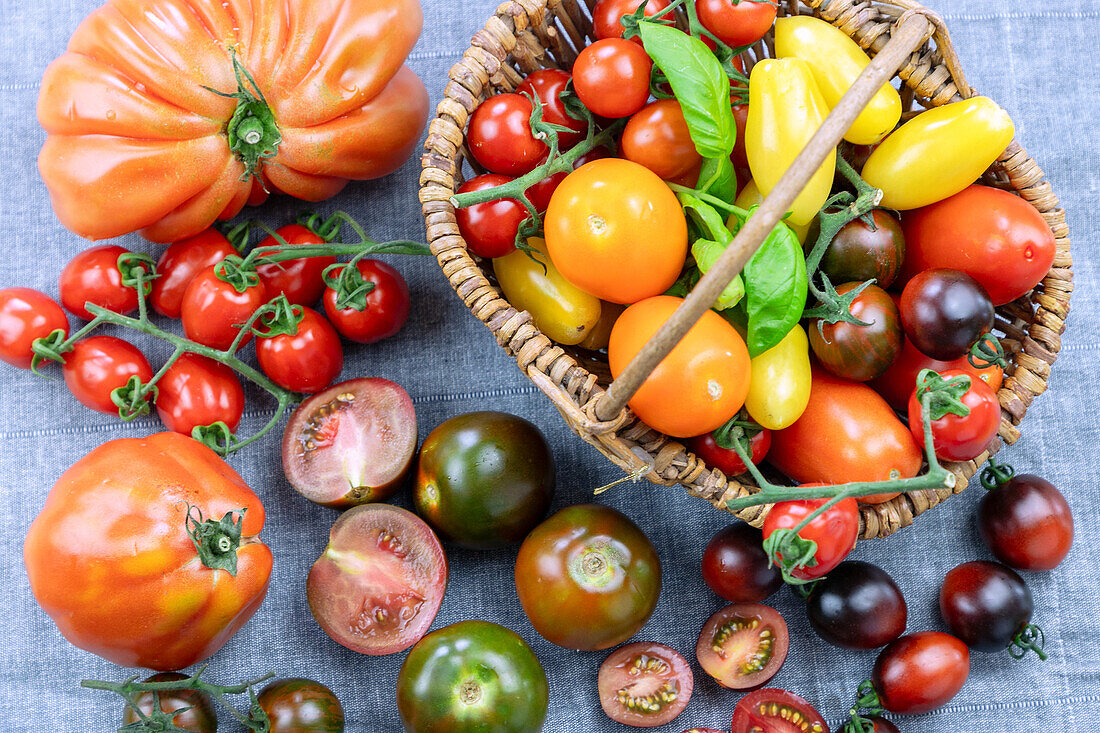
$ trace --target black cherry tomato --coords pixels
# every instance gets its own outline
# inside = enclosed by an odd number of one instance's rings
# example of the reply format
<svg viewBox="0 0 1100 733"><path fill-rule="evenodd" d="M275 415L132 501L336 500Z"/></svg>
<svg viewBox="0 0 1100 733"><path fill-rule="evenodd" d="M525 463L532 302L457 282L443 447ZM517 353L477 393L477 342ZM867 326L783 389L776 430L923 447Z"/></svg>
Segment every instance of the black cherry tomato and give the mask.
<svg viewBox="0 0 1100 733"><path fill-rule="evenodd" d="M758 603L773 595L783 584L782 575L777 567L769 564L769 559L762 546L763 536L761 531L745 522L735 521L715 534L704 550L702 561L702 575L707 586L719 596L733 603Z"/></svg>
<svg viewBox="0 0 1100 733"><path fill-rule="evenodd" d="M903 336L898 310L892 299L882 288L870 284L852 302L848 312L857 319L869 325L863 326L843 321L831 324L814 319L809 323L808 332L811 347L822 366L837 376L859 382L869 381L883 374L895 360L901 348ZM843 295L860 286L858 282L849 282L836 287L838 294Z"/></svg>
<svg viewBox="0 0 1100 733"><path fill-rule="evenodd" d="M901 320L906 334L918 350L935 359L947 361L964 356L982 335L993 328L995 315L994 307L987 292L974 278L960 271L947 269L935 269L922 272L909 281L902 294L900 306Z"/></svg>
<svg viewBox="0 0 1100 733"><path fill-rule="evenodd" d="M731 725L731 733L828 733L829 729L821 714L805 699L795 694L779 689L762 689L751 693L740 700L736 706Z"/></svg>
<svg viewBox="0 0 1100 733"><path fill-rule="evenodd" d="M1072 546L1074 534L1074 523L1071 510L1063 495L1054 485L1039 476L1025 474L1016 476L990 490L981 500L978 511L978 523L982 539L1000 561L1014 568L1031 571L1052 570L1062 562Z"/></svg>
<svg viewBox="0 0 1100 733"><path fill-rule="evenodd" d="M863 219L857 219L844 226L833 239L821 261L821 270L835 283L854 281L859 282L875 279L875 285L885 290L893 284L905 260L905 238L899 221L885 210L875 209L870 216L876 228L872 229Z"/></svg>
<svg viewBox="0 0 1100 733"><path fill-rule="evenodd" d="M961 690L969 675L970 657L967 646L957 638L941 632L920 632L902 637L892 642L881 651L873 668L872 683L883 708L889 712L906 715L916 715L937 709L946 704Z"/></svg>
<svg viewBox="0 0 1100 733"><path fill-rule="evenodd" d="M264 687L258 695L258 703L270 719L270 733L344 733L345 717L343 707L333 692L326 686L313 680L300 678L288 678L273 681Z"/></svg>
<svg viewBox="0 0 1100 733"><path fill-rule="evenodd" d="M159 699L159 709L166 713L182 710L172 718L172 723L176 728L195 733L214 733L217 728L217 716L213 697L207 692L185 689L138 693L134 700L143 714L148 715L153 712L155 699ZM149 683L156 683L176 681L188 679L186 675L177 672L157 673L143 681ZM127 726L136 724L140 719L136 712L127 705L123 717L123 724Z"/></svg>
<svg viewBox="0 0 1100 733"><path fill-rule="evenodd" d="M615 722L636 727L653 727L666 724L676 718L686 707L692 695L694 681L690 665L679 652L663 644L648 642L636 642L618 648L601 663L598 675L598 690L602 709Z"/></svg>
<svg viewBox="0 0 1100 733"><path fill-rule="evenodd" d="M941 614L952 634L977 651L990 652L1004 651L1030 622L1034 608L1031 592L1020 576L1010 568L999 563L986 561L975 561L958 565L947 574L941 588L939 600Z"/></svg>
<svg viewBox="0 0 1100 733"><path fill-rule="evenodd" d="M857 561L847 561L840 564L824 578L814 585L806 603L807 616L814 631L823 639L834 646L856 650L875 649L893 641L904 633L907 620L907 606L899 587L885 571L869 563Z"/></svg>
<svg viewBox="0 0 1100 733"><path fill-rule="evenodd" d="M786 658L789 646L789 637L787 625L778 611L765 605L750 603L739 603L725 607L711 616L701 630L696 649L697 660L702 668L724 688L739 690L750 690L762 686L778 673Z"/></svg>

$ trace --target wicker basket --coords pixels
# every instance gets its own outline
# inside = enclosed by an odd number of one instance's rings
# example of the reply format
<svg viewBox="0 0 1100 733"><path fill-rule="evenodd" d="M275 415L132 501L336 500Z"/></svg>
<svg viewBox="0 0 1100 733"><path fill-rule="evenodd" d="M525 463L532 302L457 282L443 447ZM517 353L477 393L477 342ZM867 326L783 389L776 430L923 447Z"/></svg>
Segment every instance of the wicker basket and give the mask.
<svg viewBox="0 0 1100 733"><path fill-rule="evenodd" d="M627 472L640 472L661 485L683 485L689 493L724 509L725 502L756 490L747 476L734 479L706 466L678 442L648 427L627 411L609 423L595 418L595 399L611 381L605 355L557 345L539 331L528 314L509 305L493 282L491 268L469 254L457 228L454 209L449 200L464 178L464 131L470 114L483 99L497 92L512 91L525 75L544 66L570 68L579 48L591 42L591 0L516 0L502 4L483 30L476 33L462 60L454 66L427 139L420 194L430 245L451 285L474 315L493 332L501 346L516 359L520 368L557 407L571 429ZM996 331L1011 361L998 397L1003 410L999 438L1010 445L1020 437L1019 426L1032 400L1045 390L1068 314L1072 282L1070 243L1063 210L1037 163L1014 141L986 175L984 182L1019 194L1041 213L1056 237L1057 251L1052 269L1033 293L998 309ZM898 20L907 13L928 14L938 30L901 68L903 104L912 109L942 105L975 94L965 80L942 21L910 0L808 0L808 5L789 0L781 4L780 13L812 13L841 29L872 54L884 47ZM861 507L861 538L885 537L910 524L916 516L946 500L953 491L929 490L904 494L885 504ZM986 453L972 461L947 465L958 477L954 493L961 492L986 458ZM755 524L761 523L767 507L753 507L737 515ZM748 54L756 59L769 54L770 34ZM995 440L990 453L1001 447Z"/></svg>

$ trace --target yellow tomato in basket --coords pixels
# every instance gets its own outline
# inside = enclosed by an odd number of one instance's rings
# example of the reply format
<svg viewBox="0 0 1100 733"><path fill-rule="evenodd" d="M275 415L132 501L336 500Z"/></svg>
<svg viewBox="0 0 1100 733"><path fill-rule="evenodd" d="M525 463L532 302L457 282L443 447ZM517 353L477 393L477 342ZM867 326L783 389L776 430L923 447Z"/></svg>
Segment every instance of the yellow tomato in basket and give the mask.
<svg viewBox="0 0 1100 733"><path fill-rule="evenodd" d="M565 345L575 345L584 341L595 328L601 317L601 301L568 282L557 269L548 254L544 240L533 237L526 241L536 251L530 254L519 250L492 260L494 271L505 297L516 308L530 313L535 325L552 340Z"/></svg>
<svg viewBox="0 0 1100 733"><path fill-rule="evenodd" d="M854 40L830 23L812 16L802 15L779 18L775 24L775 54L781 58L791 57L806 61L829 108L834 108L865 68L869 65L870 59ZM843 137L856 145L872 145L882 141L897 125L903 112L899 92L887 83L881 87Z"/></svg>
<svg viewBox="0 0 1100 733"><path fill-rule="evenodd" d="M675 195L658 176L643 166L624 159L608 158L593 161L570 173L554 192L544 219L545 238L550 256L567 281L598 298L620 304L630 304L665 292L679 277L688 251L686 218Z"/></svg>
<svg viewBox="0 0 1100 733"><path fill-rule="evenodd" d="M649 426L672 437L687 438L711 432L730 420L743 406L750 382L750 360L745 342L732 326L714 311L708 310L648 377L629 403L630 408ZM643 346L673 314L684 300L664 295L650 298L630 306L617 320L612 331L608 350L611 373L617 378Z"/></svg>
<svg viewBox="0 0 1100 733"><path fill-rule="evenodd" d="M872 153L863 168L862 175L868 183L884 192L882 207L900 210L909 210L937 203L964 190L976 181L1006 149L1014 135L1014 125L1007 112L987 97L976 97L927 110L913 118L885 139Z"/></svg>
<svg viewBox="0 0 1100 733"><path fill-rule="evenodd" d="M809 403L811 380L811 370L807 335L802 326L796 325L779 344L751 360L752 377L745 405L750 415L758 424L770 430L780 430L788 427L800 418Z"/></svg>
<svg viewBox="0 0 1100 733"><path fill-rule="evenodd" d="M750 97L746 131L746 150L752 176L762 194L767 196L822 124L829 111L808 64L800 59L767 59L755 64L750 76ZM792 224L805 225L812 221L829 196L833 184L836 162L834 149L814 174L792 205L789 220Z"/></svg>

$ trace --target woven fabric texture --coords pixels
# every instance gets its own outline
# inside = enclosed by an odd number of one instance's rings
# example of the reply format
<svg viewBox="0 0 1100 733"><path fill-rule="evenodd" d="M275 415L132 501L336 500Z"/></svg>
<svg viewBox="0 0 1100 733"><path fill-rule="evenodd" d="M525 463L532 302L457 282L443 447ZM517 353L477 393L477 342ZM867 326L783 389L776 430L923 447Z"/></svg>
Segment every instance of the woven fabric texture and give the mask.
<svg viewBox="0 0 1100 733"><path fill-rule="evenodd" d="M1100 192L1100 142L1094 129L1100 83L1092 68L1100 53L1100 4L1095 0L1053 0L1039 5L983 0L928 0L947 20L971 84L1006 107L1017 123L1018 138L1049 176L1066 209L1075 249L1073 314L1048 390L1028 412L1020 442L1002 453L1018 470L1043 475L1064 490L1075 512L1079 537L1067 562L1054 572L1027 575L1052 659L1044 663L1015 662L1006 654L973 656L971 677L960 695L942 711L897 722L902 730L1093 731L1100 707L1100 607L1090 579L1100 560L1100 543L1089 531L1100 520L1095 483L1100 461L1095 445L1100 426L1095 395L1100 358L1096 200ZM0 586L6 619L0 629L0 727L7 731L106 732L116 730L122 714L118 697L79 688L81 678L121 679L132 673L68 645L31 596L22 561L22 539L54 481L73 462L107 439L148 434L160 428L152 418L127 425L79 406L62 385L0 364ZM540 425L555 452L559 481L553 509L592 500L591 489L618 478L618 470L568 430L556 412L454 295L432 258L386 258L408 278L413 294L412 316L402 334L379 345L349 348L343 377L382 376L403 384L415 401L421 436L452 415L485 408L516 413ZM208 677L226 684L271 670L282 676L309 676L330 685L346 706L349 733L400 732L394 690L403 655L362 657L330 641L312 620L305 600L305 574L325 545L335 513L304 501L282 476L278 438L272 436L230 460L268 507L265 538L277 558L268 597L252 621L210 660ZM40 75L97 0L0 1L0 130L0 158L9 166L0 200L0 287L24 285L55 295L60 266L87 244L57 223L35 164L44 135L34 117ZM549 675L552 704L545 731L622 731L600 711L595 689L596 670L606 654L568 652L541 639L518 605L513 580L514 549L484 553L448 548L452 579L433 629L470 618L495 621L517 631L532 646ZM703 583L698 568L704 545L729 518L679 489L642 483L622 485L598 498L629 515L654 541L663 562L664 583L656 613L636 638L666 642L691 658L700 625L723 604ZM892 573L909 601L909 631L943 628L936 601L943 574L960 562L991 557L977 537L973 516L981 490L976 484L893 537L859 544L852 557L876 563ZM801 600L785 589L770 600L789 621L792 648L787 663L771 684L809 698L838 728L860 681L869 677L875 653L843 652L824 643L809 630ZM424 0L425 32L409 60L438 102L447 71L498 4L493 0ZM418 160L385 180L350 186L320 211L347 210L378 240L424 237L416 194ZM675 733L694 726L726 729L739 695L718 687L696 666L696 692L685 714L660 730ZM243 432L257 429L272 414L270 399L250 391ZM280 198L254 212L273 225L287 223L302 207ZM154 362L167 356L165 345L137 339ZM120 245L156 253L158 248L130 235ZM224 730L240 729L223 716Z"/></svg>

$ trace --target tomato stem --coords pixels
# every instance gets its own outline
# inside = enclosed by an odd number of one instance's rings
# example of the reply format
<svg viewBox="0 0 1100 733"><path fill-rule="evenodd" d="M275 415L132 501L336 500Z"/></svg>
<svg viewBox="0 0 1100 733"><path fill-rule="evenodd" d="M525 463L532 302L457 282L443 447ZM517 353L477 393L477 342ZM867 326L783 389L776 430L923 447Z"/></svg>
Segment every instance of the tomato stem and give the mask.
<svg viewBox="0 0 1100 733"><path fill-rule="evenodd" d="M1034 624L1029 624L1022 629L1013 639L1009 647L1009 654L1015 659L1020 660L1026 657L1029 653L1034 652L1041 661L1046 661L1050 657L1044 652L1045 642L1045 635L1042 629Z"/></svg>
<svg viewBox="0 0 1100 733"><path fill-rule="evenodd" d="M1011 465L1005 464L997 463L992 455L988 459L988 465L980 472L980 482L985 490L991 491L1005 484L1015 476L1015 470Z"/></svg>

